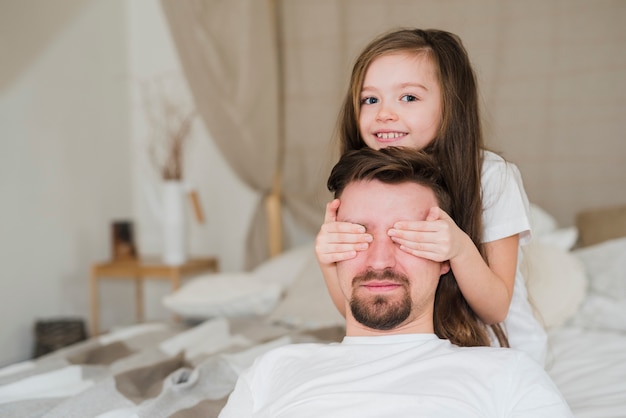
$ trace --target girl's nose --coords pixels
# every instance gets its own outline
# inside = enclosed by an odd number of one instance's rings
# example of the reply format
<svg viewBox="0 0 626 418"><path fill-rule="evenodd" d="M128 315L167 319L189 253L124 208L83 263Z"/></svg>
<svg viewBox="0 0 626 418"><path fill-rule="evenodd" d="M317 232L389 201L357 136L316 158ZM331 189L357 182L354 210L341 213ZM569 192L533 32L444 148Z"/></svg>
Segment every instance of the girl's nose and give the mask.
<svg viewBox="0 0 626 418"><path fill-rule="evenodd" d="M383 102L381 102L379 109L377 113L377 119L378 121L382 121L397 120L397 114L393 108L393 107Z"/></svg>
<svg viewBox="0 0 626 418"><path fill-rule="evenodd" d="M368 266L374 270L383 270L387 268L391 268L395 266L395 257L396 245L389 236L384 235L382 236L375 236L368 249L366 252Z"/></svg>

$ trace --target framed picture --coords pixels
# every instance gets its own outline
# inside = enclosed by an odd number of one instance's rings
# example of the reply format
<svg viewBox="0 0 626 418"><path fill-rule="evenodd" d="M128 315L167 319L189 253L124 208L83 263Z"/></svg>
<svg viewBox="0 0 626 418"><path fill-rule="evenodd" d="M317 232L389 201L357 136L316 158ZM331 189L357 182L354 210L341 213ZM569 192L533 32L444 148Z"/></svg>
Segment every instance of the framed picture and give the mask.
<svg viewBox="0 0 626 418"><path fill-rule="evenodd" d="M114 221L111 226L112 236L112 258L115 260L132 260L137 258L137 253L134 238L134 230L132 221L124 220L120 220L118 221Z"/></svg>

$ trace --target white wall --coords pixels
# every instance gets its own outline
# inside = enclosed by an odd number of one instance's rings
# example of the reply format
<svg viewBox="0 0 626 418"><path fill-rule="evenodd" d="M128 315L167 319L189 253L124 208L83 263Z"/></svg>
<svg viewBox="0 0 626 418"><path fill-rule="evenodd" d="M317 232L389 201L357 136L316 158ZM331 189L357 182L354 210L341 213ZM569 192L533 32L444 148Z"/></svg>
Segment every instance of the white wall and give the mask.
<svg viewBox="0 0 626 418"><path fill-rule="evenodd" d="M12 34L3 60L21 56L19 50L21 42L32 47L34 39L41 43L30 50L33 54L22 61L24 65L12 74L3 74L0 98L0 255L2 268L0 275L0 365L30 358L34 347L33 326L37 319L76 315L85 318L88 311L88 269L91 261L109 256L109 222L119 217L128 217L131 213L130 157L127 70L123 0L86 2L58 1L56 10L41 2L29 2L32 10L19 1L2 2L0 9L4 21L11 20L16 31ZM55 29L41 24L46 18L64 22ZM29 12L41 5L38 18ZM60 10L64 15L53 15Z"/></svg>
<svg viewBox="0 0 626 418"><path fill-rule="evenodd" d="M110 222L117 219L133 219L136 225L141 253L159 254L161 244L158 224L147 206L144 191L158 184L146 155L147 123L138 98L137 80L169 73L180 73L180 68L157 0L58 0L51 2L44 0L5 0L0 3L0 36L6 48L0 75L0 273L0 366L30 358L34 347L34 322L39 319L73 316L89 321L88 277L91 263L110 258ZM197 120L188 149L186 179L198 187L207 219L204 225L190 225L190 253L218 255L223 270L243 269L243 244L256 196L239 181L221 159L202 123ZM130 282L104 281L101 286L101 325L104 329L134 321L134 288ZM159 302L169 288L166 283L155 281L146 286L146 316L148 320L170 318Z"/></svg>

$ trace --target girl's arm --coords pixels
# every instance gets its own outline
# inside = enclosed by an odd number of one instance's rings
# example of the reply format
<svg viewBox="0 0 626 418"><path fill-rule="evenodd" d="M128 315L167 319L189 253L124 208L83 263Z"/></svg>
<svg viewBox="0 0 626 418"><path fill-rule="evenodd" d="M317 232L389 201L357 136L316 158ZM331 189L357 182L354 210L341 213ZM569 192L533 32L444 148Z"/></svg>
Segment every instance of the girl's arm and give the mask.
<svg viewBox="0 0 626 418"><path fill-rule="evenodd" d="M367 249L372 238L370 234L365 233L365 228L361 225L345 222L336 222L337 213L340 203L339 199L335 199L326 205L326 209L324 221L316 238L315 247L315 251L318 262L333 302L341 314L345 317L346 313L345 299L341 292L338 281L336 266L336 262L356 257L357 251L362 251Z"/></svg>
<svg viewBox="0 0 626 418"><path fill-rule="evenodd" d="M517 264L519 237L517 234L512 236L484 244L487 258L489 265L485 262L468 236L468 249L465 255L458 256L451 263L457 282L464 296L476 314L488 325L503 322L508 314L513 292Z"/></svg>
<svg viewBox="0 0 626 418"><path fill-rule="evenodd" d="M489 265L485 262L473 242L454 222L447 213L439 208L432 208L425 221L408 221L398 222L388 231L393 240L399 244L401 249L416 256L442 262L448 259L460 289L468 303L484 323L493 324L504 321L508 312L511 301L516 273L519 239L518 234L485 244L485 252Z"/></svg>

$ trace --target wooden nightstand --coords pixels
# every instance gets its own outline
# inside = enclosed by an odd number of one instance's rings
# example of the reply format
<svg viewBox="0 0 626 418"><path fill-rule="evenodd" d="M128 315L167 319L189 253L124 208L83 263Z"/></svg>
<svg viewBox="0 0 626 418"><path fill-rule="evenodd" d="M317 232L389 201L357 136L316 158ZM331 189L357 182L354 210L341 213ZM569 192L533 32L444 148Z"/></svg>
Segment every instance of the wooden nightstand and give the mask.
<svg viewBox="0 0 626 418"><path fill-rule="evenodd" d="M146 258L139 260L126 260L112 261L94 264L91 268L90 293L91 305L91 331L92 335L100 334L99 325L99 297L98 280L105 278L131 280L135 281L136 303L136 315L139 322L143 321L144 314L143 291L143 279L163 279L170 280L173 292L178 289L182 278L188 275L205 272L218 271L219 265L217 258L213 257L191 258L185 264L178 266L172 266L164 264L157 258Z"/></svg>

